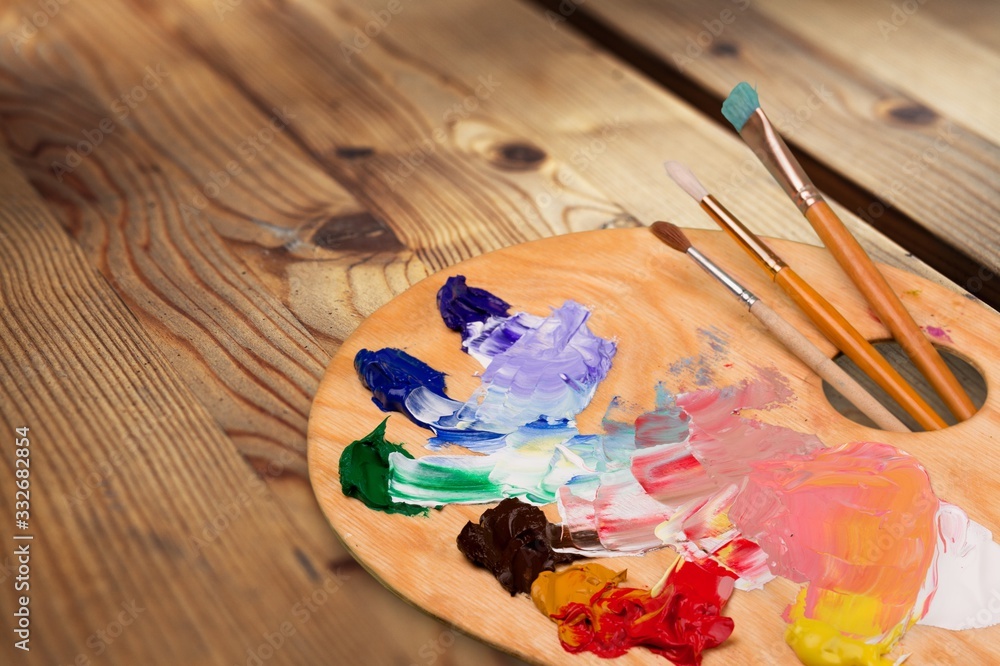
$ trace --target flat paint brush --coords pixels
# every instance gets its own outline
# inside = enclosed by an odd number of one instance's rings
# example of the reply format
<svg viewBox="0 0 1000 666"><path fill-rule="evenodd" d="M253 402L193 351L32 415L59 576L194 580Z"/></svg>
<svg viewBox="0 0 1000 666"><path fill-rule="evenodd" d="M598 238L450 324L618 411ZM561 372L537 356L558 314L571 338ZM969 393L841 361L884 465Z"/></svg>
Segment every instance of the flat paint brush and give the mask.
<svg viewBox="0 0 1000 666"><path fill-rule="evenodd" d="M692 246L685 234L676 226L666 222L656 222L649 228L659 239L678 252L685 253L703 269L730 290L775 337L804 363L874 422L880 429L899 432L909 432L908 428L861 386L801 333L757 297Z"/></svg>
<svg viewBox="0 0 1000 666"><path fill-rule="evenodd" d="M722 112L808 220L828 249L890 331L896 340L938 393L951 411L960 420L969 419L975 412L975 406L944 360L918 326L871 259L824 199L787 147L760 107L756 91L744 81L733 89L723 105Z"/></svg>
<svg viewBox="0 0 1000 666"><path fill-rule="evenodd" d="M837 348L849 357L897 402L926 430L940 429L948 425L902 376L836 309L833 305L815 290L762 241L748 229L712 195L704 187L687 167L678 162L670 161L664 165L671 178L686 192L759 264L770 274L772 278Z"/></svg>

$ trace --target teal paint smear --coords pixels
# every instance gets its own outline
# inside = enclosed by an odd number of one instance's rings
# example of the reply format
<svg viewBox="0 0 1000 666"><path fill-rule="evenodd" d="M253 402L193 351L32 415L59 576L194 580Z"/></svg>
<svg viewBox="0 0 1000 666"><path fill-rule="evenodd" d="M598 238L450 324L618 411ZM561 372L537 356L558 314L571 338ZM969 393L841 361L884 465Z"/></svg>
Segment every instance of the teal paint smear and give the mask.
<svg viewBox="0 0 1000 666"><path fill-rule="evenodd" d="M624 401L620 396L614 396L610 402L601 423L601 428L603 432L602 441L604 456L609 465L622 466L627 465L635 448L635 419L639 411L637 407Z"/></svg>
<svg viewBox="0 0 1000 666"><path fill-rule="evenodd" d="M656 396L655 407L652 411L639 416L635 421L634 436L635 441L634 448L637 450L682 442L689 437L689 423L690 419L685 411L677 405L675 396L669 391L664 383L660 381L655 388Z"/></svg>
<svg viewBox="0 0 1000 666"><path fill-rule="evenodd" d="M626 406L618 395L613 398L602 420L601 426L604 433L602 437L605 455L609 463L627 465L632 458L636 450L666 444L680 442L688 437L688 418L682 409L676 405L676 398L669 390L664 382L658 382L655 387L654 410L635 414L635 407Z"/></svg>
<svg viewBox="0 0 1000 666"><path fill-rule="evenodd" d="M343 494L361 501L370 508L387 513L396 513L410 516L428 513L426 508L393 500L389 493L390 457L413 458L401 445L386 441L384 435L388 416L374 430L364 437L349 444L342 453L339 462L339 471Z"/></svg>

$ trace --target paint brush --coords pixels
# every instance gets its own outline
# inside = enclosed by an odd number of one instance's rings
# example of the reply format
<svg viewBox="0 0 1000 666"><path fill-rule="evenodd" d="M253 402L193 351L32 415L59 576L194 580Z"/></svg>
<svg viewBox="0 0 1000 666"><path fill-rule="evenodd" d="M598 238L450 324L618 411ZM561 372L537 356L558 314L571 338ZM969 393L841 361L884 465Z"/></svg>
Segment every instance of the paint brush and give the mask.
<svg viewBox="0 0 1000 666"><path fill-rule="evenodd" d="M882 429L899 432L906 432L910 430L860 385L795 328L755 295L697 250L682 231L674 225L666 222L655 222L650 229L661 240L676 251L686 254L708 273L729 289L776 338L802 361Z"/></svg>
<svg viewBox="0 0 1000 666"><path fill-rule="evenodd" d="M664 165L669 176L687 193L759 264L770 274L772 278L837 348L850 358L898 403L926 430L936 430L948 425L883 356L837 311L835 307L802 278L709 192L686 166L676 161L669 161Z"/></svg>
<svg viewBox="0 0 1000 666"><path fill-rule="evenodd" d="M901 346L959 420L967 419L975 413L975 406L943 359L918 326L869 256L822 197L760 107L756 90L742 81L733 90L723 104L722 112L808 220L823 242Z"/></svg>

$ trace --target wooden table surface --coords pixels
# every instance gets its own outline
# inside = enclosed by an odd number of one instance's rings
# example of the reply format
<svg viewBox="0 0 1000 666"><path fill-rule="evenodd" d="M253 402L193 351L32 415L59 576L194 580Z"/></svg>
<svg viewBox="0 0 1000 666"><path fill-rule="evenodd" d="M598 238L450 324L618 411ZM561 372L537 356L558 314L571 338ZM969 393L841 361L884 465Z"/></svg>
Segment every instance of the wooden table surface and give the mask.
<svg viewBox="0 0 1000 666"><path fill-rule="evenodd" d="M739 79L758 84L765 107L872 256L1000 305L1000 76L1000 4L985 0L944 3L846 1L458 0L142 0L9 0L0 5L0 316L0 603L1 664L507 664L515 662L436 622L385 590L348 556L317 507L306 473L306 427L312 396L331 356L364 318L419 279L483 252L556 234L669 220L684 226L711 228L711 221L661 173L663 159L682 159L759 233L817 244L815 235L718 113L720 102ZM31 496L28 529L15 526L15 441L20 427L29 427ZM14 649L14 614L24 576L30 584L30 653ZM13 535L31 534L29 572L19 571Z"/></svg>

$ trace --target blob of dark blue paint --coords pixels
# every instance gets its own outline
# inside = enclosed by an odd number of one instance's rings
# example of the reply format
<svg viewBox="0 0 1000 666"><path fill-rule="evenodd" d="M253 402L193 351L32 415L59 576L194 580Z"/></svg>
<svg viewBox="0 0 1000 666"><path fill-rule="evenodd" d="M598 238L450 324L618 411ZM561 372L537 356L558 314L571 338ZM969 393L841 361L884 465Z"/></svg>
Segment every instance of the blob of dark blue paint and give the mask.
<svg viewBox="0 0 1000 666"><path fill-rule="evenodd" d="M509 315L509 304L486 290L467 286L465 276L459 275L448 278L437 294L437 305L446 327L456 331L464 331L466 324L473 322L485 322L490 316L505 317Z"/></svg>
<svg viewBox="0 0 1000 666"><path fill-rule="evenodd" d="M445 374L432 368L427 364L399 349L391 348L384 348L376 351L362 349L356 354L354 362L355 368L364 385L372 392L372 401L383 411L394 411L402 413L415 421L405 404L406 398L415 389L422 386L436 394L445 397Z"/></svg>

